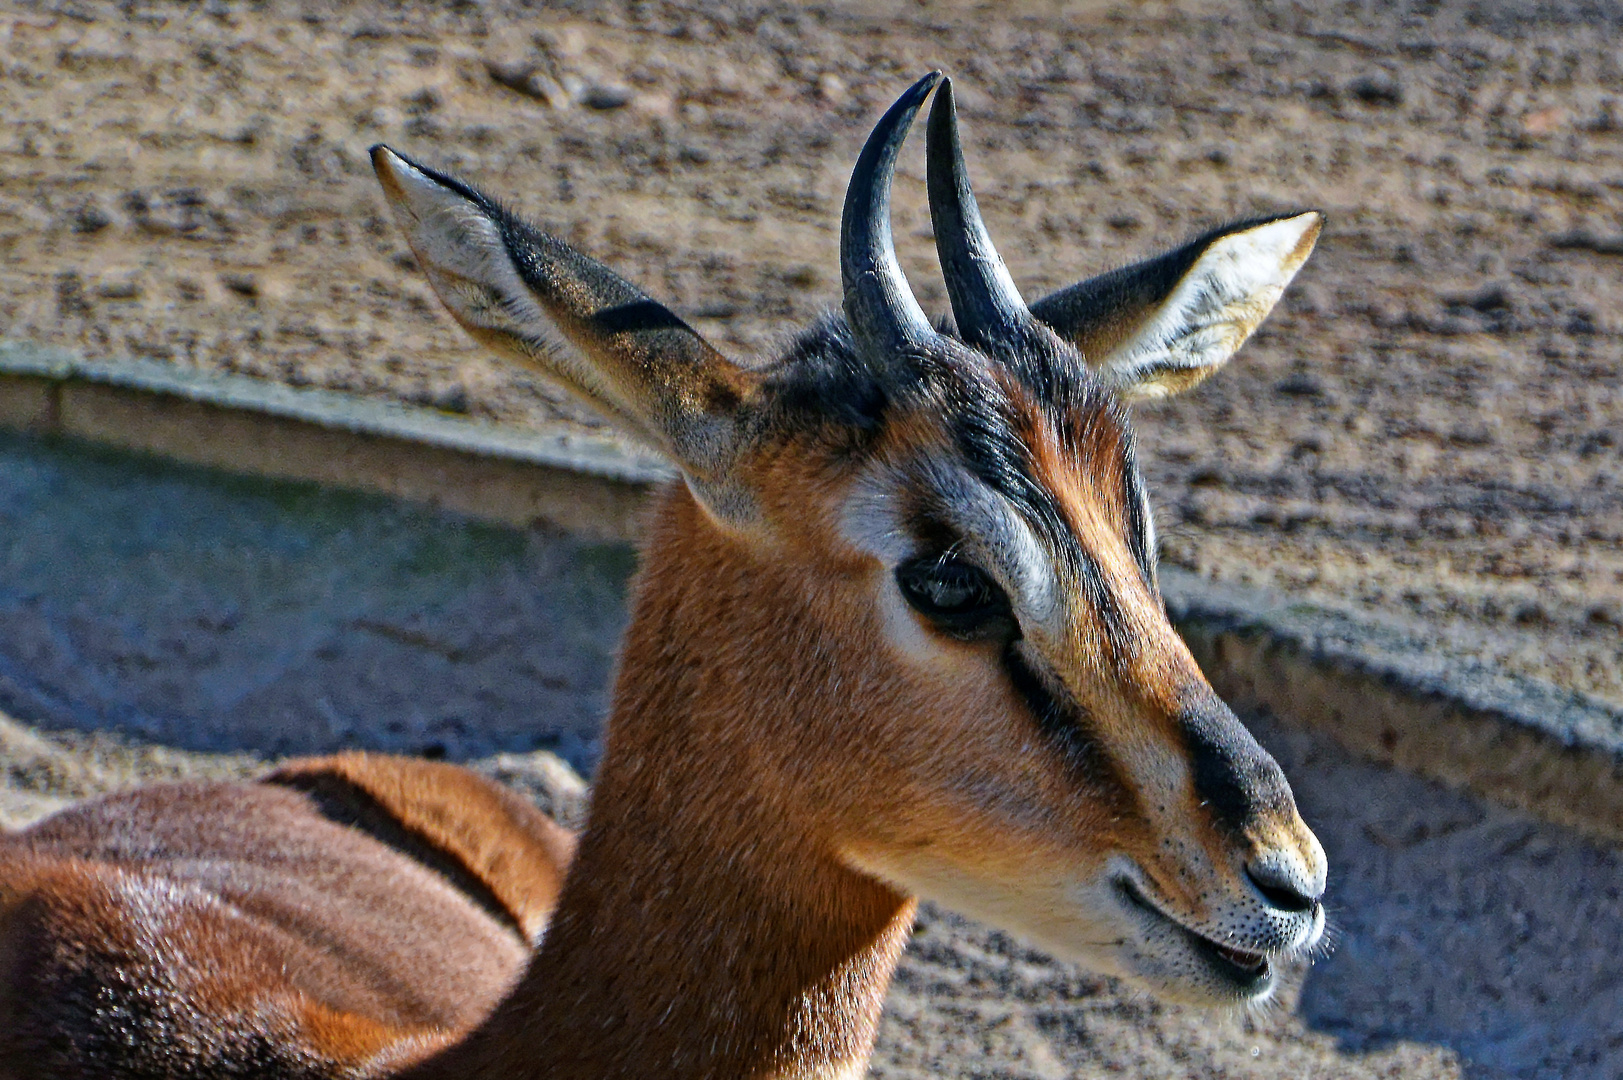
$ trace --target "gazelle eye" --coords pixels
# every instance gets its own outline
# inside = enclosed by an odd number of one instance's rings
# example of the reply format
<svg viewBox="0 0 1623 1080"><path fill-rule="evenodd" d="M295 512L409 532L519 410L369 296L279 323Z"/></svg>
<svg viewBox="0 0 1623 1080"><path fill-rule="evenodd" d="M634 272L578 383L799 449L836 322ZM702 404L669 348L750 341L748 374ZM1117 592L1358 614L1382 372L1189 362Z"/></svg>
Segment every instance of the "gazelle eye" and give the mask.
<svg viewBox="0 0 1623 1080"><path fill-rule="evenodd" d="M895 576L900 591L909 604L944 633L962 640L1011 639L1019 634L1007 594L980 568L952 556L933 555L919 558L897 567Z"/></svg>

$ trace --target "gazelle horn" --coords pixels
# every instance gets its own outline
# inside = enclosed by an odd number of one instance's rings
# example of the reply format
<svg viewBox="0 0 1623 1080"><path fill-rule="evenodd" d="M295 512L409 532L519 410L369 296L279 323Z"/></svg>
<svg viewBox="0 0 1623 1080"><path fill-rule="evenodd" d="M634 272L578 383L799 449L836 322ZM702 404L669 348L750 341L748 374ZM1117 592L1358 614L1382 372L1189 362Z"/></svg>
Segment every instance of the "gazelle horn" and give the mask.
<svg viewBox="0 0 1623 1080"><path fill-rule="evenodd" d="M927 190L937 253L959 334L967 342L979 346L1017 346L1040 329L989 237L968 180L958 131L951 79L942 80L927 122Z"/></svg>
<svg viewBox="0 0 1623 1080"><path fill-rule="evenodd" d="M942 74L933 71L911 86L882 117L862 149L848 187L841 224L841 268L844 310L859 348L875 357L887 357L931 341L938 336L913 295L896 261L890 221L890 192L896 158L919 108Z"/></svg>

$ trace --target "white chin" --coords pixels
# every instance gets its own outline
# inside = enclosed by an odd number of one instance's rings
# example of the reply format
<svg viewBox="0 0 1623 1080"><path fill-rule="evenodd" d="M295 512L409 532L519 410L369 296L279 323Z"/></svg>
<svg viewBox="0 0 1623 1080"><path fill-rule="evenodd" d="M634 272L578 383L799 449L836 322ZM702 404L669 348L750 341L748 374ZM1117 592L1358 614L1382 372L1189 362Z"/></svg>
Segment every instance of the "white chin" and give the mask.
<svg viewBox="0 0 1623 1080"><path fill-rule="evenodd" d="M1102 974L1134 977L1134 969L1123 960L1133 951L1132 930L1117 914L1107 883L1054 882L1046 885L1031 881L1010 884L973 877L956 867L910 858L905 866L879 864L878 860L846 854L847 861L854 868L885 881L904 892L916 895L957 913L1013 934L1043 952Z"/></svg>
<svg viewBox="0 0 1623 1080"><path fill-rule="evenodd" d="M951 910L1016 935L1038 949L1098 973L1121 977L1170 1000L1203 1005L1234 1005L1266 1000L1276 988L1274 959L1257 957L1260 963L1238 961L1153 908L1124 897L1117 874L1105 870L1089 881L1007 883L975 877L955 867L912 856L901 866L895 861L846 855L850 866Z"/></svg>

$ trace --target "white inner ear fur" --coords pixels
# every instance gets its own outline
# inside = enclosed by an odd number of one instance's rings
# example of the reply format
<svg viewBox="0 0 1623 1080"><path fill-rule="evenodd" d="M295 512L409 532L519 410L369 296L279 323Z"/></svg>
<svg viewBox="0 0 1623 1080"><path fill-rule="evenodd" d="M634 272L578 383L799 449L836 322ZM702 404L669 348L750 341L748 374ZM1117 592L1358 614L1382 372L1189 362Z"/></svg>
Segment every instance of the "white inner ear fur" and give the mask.
<svg viewBox="0 0 1623 1080"><path fill-rule="evenodd" d="M1308 212L1222 237L1207 248L1140 332L1097 362L1100 369L1127 398L1157 397L1180 389L1188 381L1165 377L1171 372L1214 369L1227 361L1268 314L1311 251L1312 243L1303 243L1309 232L1319 227L1322 217L1316 212Z"/></svg>
<svg viewBox="0 0 1623 1080"><path fill-rule="evenodd" d="M632 434L647 440L651 439L594 363L558 329L522 280L493 221L473 202L433 179L391 153L384 159L402 198L389 200L399 223L433 287L456 319L471 329L492 332L506 339L519 357L538 365L551 377Z"/></svg>

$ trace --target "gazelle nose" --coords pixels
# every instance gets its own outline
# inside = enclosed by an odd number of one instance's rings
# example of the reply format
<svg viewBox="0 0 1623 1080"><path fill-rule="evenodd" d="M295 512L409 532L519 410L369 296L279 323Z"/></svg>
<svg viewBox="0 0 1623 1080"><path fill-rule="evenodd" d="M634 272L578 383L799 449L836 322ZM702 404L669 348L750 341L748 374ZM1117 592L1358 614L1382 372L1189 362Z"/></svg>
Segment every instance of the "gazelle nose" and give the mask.
<svg viewBox="0 0 1623 1080"><path fill-rule="evenodd" d="M1281 851L1271 851L1254 858L1244 867L1248 878L1270 906L1286 912L1295 913L1310 911L1318 902L1325 890L1322 876L1312 875L1302 859Z"/></svg>

